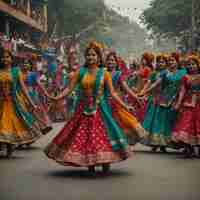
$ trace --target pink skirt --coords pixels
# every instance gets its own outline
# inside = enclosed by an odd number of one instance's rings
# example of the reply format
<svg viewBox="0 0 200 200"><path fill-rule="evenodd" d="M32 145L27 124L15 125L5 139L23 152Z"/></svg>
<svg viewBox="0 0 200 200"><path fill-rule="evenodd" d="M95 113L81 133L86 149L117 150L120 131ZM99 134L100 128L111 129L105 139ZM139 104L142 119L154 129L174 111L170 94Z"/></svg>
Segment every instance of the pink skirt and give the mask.
<svg viewBox="0 0 200 200"><path fill-rule="evenodd" d="M194 108L190 107L185 107L181 108L180 112L177 119L175 127L173 131L172 136L173 141L178 142L182 142L187 144L196 145L200 145L200 104L196 104L198 105Z"/></svg>

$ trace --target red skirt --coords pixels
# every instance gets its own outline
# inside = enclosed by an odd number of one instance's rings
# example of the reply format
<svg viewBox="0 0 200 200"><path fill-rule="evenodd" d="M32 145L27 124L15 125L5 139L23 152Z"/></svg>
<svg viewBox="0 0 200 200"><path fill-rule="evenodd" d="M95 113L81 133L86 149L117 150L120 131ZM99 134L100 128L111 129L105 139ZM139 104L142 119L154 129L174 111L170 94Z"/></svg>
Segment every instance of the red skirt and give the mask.
<svg viewBox="0 0 200 200"><path fill-rule="evenodd" d="M136 110L136 117L141 124L144 120L145 113L147 109L147 101L145 98L142 102L142 106L141 107L137 107Z"/></svg>
<svg viewBox="0 0 200 200"><path fill-rule="evenodd" d="M107 132L105 125L101 116L100 110L98 108L96 114L89 116L83 114L83 104L81 103L72 119L68 122L61 131L46 148L45 152L48 157L63 165L80 166L85 166L100 165L106 163L111 163L121 161L127 159L131 155L130 150L117 151L113 151Z"/></svg>
<svg viewBox="0 0 200 200"><path fill-rule="evenodd" d="M196 145L200 145L200 104L197 104L197 106L193 108L191 107L185 107L181 108L180 112L177 119L175 127L172 134L172 139L176 142L182 142L187 144Z"/></svg>

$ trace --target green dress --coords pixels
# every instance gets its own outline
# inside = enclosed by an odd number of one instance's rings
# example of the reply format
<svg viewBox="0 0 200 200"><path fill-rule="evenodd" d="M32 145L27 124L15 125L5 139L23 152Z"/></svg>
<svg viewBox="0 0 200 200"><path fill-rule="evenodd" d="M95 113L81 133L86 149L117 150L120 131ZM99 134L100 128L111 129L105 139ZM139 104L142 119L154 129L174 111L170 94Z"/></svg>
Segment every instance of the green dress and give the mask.
<svg viewBox="0 0 200 200"><path fill-rule="evenodd" d="M153 76L152 79L153 82L157 80L157 79L161 79L161 83L157 89L149 98L147 109L143 123L143 127L149 134L147 139L145 142L146 145L155 146L168 146L169 143L170 145L171 137L171 132L173 127L176 120L176 112L173 108L172 105L176 99L180 86L182 77L184 76L186 72L182 70L178 70L174 73L169 72L168 70L163 70L165 71L162 71L158 74Z"/></svg>

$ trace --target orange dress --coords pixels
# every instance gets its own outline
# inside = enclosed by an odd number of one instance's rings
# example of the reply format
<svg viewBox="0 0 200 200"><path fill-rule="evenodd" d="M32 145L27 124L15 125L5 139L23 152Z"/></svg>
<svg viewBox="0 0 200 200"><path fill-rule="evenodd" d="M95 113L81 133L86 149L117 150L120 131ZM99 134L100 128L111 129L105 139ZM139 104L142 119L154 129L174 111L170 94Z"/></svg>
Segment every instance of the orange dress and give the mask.
<svg viewBox="0 0 200 200"><path fill-rule="evenodd" d="M136 117L132 114L126 110L118 104L115 101L108 93L109 104L111 105L112 110L112 114L115 119L119 125L124 131L126 134L132 137L138 136L141 138L145 137L147 135L146 132L138 121ZM114 84L115 88L119 89L119 84L121 84L120 81L123 81L119 75L118 78L115 78L114 76L116 75L113 75L113 86ZM120 92L121 91L117 92L120 93Z"/></svg>
<svg viewBox="0 0 200 200"><path fill-rule="evenodd" d="M15 102L14 104L12 93L12 89L13 79L10 71L0 71L0 88L1 92L0 97L0 142L2 143L17 144L22 144L31 143L38 139L40 137L40 133L38 129L37 131L36 125L30 130L26 125L26 124L22 118L21 119L18 113L17 115L16 107ZM21 107L25 110L27 111L27 102L23 94L19 92L17 97L20 102Z"/></svg>

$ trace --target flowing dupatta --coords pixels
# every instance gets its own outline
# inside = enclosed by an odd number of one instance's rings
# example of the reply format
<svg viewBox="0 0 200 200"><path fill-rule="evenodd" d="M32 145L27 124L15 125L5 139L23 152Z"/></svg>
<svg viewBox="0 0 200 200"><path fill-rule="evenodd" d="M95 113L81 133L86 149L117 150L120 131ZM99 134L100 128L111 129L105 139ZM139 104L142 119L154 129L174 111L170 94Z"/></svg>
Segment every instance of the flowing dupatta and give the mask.
<svg viewBox="0 0 200 200"><path fill-rule="evenodd" d="M110 95L110 93L107 87L104 90L104 98L101 103L100 108L101 108L103 117L106 124L108 128L108 130L111 140L112 147L114 150L127 149L128 145L128 141L123 131L117 124L115 120L113 119L112 114L112 110L108 102L108 98ZM121 75L121 71L119 70L115 72L112 77L112 82L114 87L116 86Z"/></svg>
<svg viewBox="0 0 200 200"><path fill-rule="evenodd" d="M110 111L111 109L108 103L107 98L105 98L104 93L100 93L101 88L100 86L101 82L104 77L104 72L105 72L104 68L100 68L97 73L96 78L95 84L93 90L93 99L94 97L93 103L94 101L93 109L89 110L85 109L83 110L94 115L96 110L98 106L100 108L100 112L104 122L105 127L106 127L111 146L112 146L113 151L121 151L127 150L128 146L128 141L122 129L119 128L119 127L113 118L111 113ZM79 100L83 95L81 91L81 81L84 77L87 71L87 67L81 67L79 76L79 80L78 87L80 91L79 92Z"/></svg>
<svg viewBox="0 0 200 200"><path fill-rule="evenodd" d="M12 95L13 101L15 108L15 109L17 116L21 118L24 122L28 128L32 128L35 121L35 119L31 113L27 111L21 103L18 97L20 96L20 94L22 91L19 81L19 72L20 72L18 68L16 67L11 69L11 73L13 80Z"/></svg>
<svg viewBox="0 0 200 200"><path fill-rule="evenodd" d="M118 82L121 75L122 74L120 70L118 70L114 72L112 76L112 83L115 89L117 86ZM108 88L106 87L104 90L104 94L107 98L108 97L110 96L110 92Z"/></svg>

